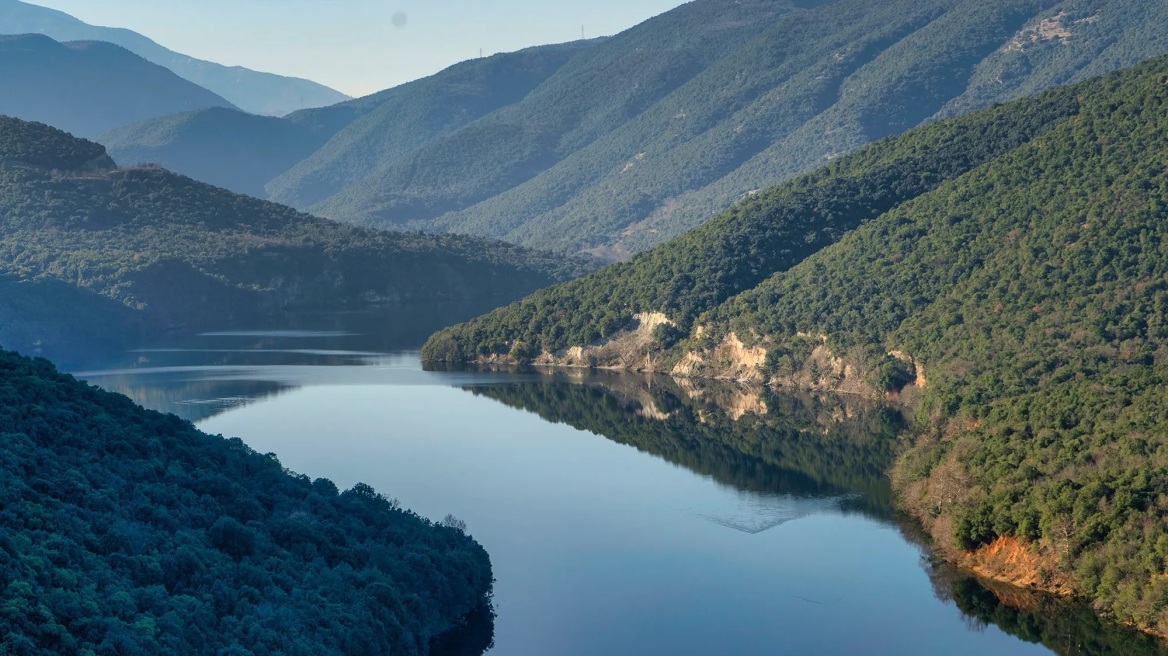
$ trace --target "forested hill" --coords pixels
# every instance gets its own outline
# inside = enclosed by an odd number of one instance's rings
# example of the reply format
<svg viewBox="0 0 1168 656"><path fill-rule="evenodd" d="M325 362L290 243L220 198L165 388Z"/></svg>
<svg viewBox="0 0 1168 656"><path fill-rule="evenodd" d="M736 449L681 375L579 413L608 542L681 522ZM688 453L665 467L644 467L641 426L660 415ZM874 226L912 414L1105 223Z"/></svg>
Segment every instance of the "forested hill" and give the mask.
<svg viewBox="0 0 1168 656"><path fill-rule="evenodd" d="M16 0L0 0L0 34L42 34L60 41L102 41L118 45L153 63L169 69L179 76L227 99L232 104L252 113L281 116L304 108L325 106L347 100L348 96L313 81L260 72L237 66L225 66L172 51L142 35L127 29L91 25L60 11Z"/></svg>
<svg viewBox="0 0 1168 656"><path fill-rule="evenodd" d="M158 168L116 169L99 145L74 138L45 125L0 117L0 280L5 285L29 282L24 297L35 291L49 295L23 306L38 308L37 317L5 316L0 324L0 342L11 349L36 350L38 340L13 342L14 334L28 340L41 326L56 333L87 306L101 305L104 317L111 299L147 329L206 327L210 321L222 325L277 309L302 307L337 308L384 302L497 298L501 303L584 272L590 264L483 239L384 232L344 225L302 214L283 206L234 194ZM79 294L57 297L48 292L53 281L73 286L93 301L80 308L73 302Z"/></svg>
<svg viewBox="0 0 1168 656"><path fill-rule="evenodd" d="M235 108L227 100L191 82L116 45L92 41L60 43L44 35L27 34L0 37L0 113L25 119L44 122L84 137L95 137L117 126L175 113L217 106Z"/></svg>
<svg viewBox="0 0 1168 656"><path fill-rule="evenodd" d="M621 260L703 223L750 194L819 167L866 144L922 124L1104 74L1168 52L1168 6L1158 0L850 0L694 0L610 38L543 47L466 62L434 76L339 106L331 118L351 117L324 143L289 136L305 154L291 167L292 151L272 146L266 127L254 139L222 140L191 116L135 126L103 138L120 164L157 160L193 176L216 183L248 162L247 191L256 194L261 177L268 198L344 222L482 235L565 252L587 251ZM289 118L315 121L312 113Z"/></svg>
<svg viewBox="0 0 1168 656"><path fill-rule="evenodd" d="M435 75L371 95L327 107L296 112L283 118L261 117L238 111L211 109L152 119L116 129L98 138L120 164L156 163L205 182L298 207L309 207L412 153L428 143L506 105L517 102L554 73L570 56L595 44L594 40L539 47L462 62Z"/></svg>
<svg viewBox="0 0 1168 656"><path fill-rule="evenodd" d="M206 435L174 416L144 410L123 397L98 390L56 372L49 363L0 351L0 589L0 653L75 656L98 654L430 654L430 644L488 605L493 580L488 554L453 521L437 524L404 510L363 484L341 494L332 482L286 472L274 455L259 455L239 441Z"/></svg>
<svg viewBox="0 0 1168 656"><path fill-rule="evenodd" d="M431 338L426 356L527 358L550 346L548 361L651 367L683 375L751 378L779 385L846 390L873 395L896 394L915 411L918 445L898 462L895 478L903 506L925 520L941 548L1018 583L1081 594L1122 621L1168 634L1168 506L1168 413L1168 256L1168 59L1157 59L1119 74L938 124L872 146L815 173L754 198L704 228L624 264L552 290ZM1014 550L1025 566L997 572L991 555ZM641 313L642 328L622 334L633 312ZM613 285L616 276L643 284Z"/></svg>

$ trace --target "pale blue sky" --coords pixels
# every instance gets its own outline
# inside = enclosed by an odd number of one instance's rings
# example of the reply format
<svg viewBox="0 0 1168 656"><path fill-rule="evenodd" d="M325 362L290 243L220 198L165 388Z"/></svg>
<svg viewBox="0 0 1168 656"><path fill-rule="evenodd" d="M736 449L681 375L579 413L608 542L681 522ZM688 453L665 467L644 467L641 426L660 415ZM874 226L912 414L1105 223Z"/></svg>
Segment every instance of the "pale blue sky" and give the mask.
<svg viewBox="0 0 1168 656"><path fill-rule="evenodd" d="M449 65L478 55L480 47L487 54L577 39L583 25L589 37L613 34L683 3L679 0L29 0L73 15L89 23L133 29L174 50L212 61L313 79L353 95L362 95L431 74Z"/></svg>

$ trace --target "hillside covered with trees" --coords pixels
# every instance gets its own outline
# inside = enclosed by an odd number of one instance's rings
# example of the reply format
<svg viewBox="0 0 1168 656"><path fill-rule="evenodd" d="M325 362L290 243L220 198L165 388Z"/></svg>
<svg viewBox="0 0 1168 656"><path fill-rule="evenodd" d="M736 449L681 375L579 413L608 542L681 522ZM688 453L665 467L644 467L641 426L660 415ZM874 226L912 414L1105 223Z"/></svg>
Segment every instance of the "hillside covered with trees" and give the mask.
<svg viewBox="0 0 1168 656"><path fill-rule="evenodd" d="M325 107L298 111L281 118L255 116L242 111L211 109L155 118L117 128L98 138L120 164L129 166L149 162L224 188L306 209L417 151L421 147L498 109L521 100L576 53L594 44L587 41L539 47L463 62L434 75L358 99Z"/></svg>
<svg viewBox="0 0 1168 656"><path fill-rule="evenodd" d="M622 276L647 282L632 288L612 285L613 267L434 336L424 352L430 359L539 359L549 362L650 368L691 376L751 378L777 385L844 390L876 396L893 395L914 410L915 446L900 457L893 473L901 504L924 521L942 549L956 558L976 560L1014 545L1029 559L1029 572L991 572L1013 581L1084 596L1123 622L1168 634L1168 504L1166 361L1168 168L1168 60L1157 59L1117 74L931 126L879 143L812 174L753 198L701 229L623 264ZM638 358L620 361L603 345L625 339L655 313L659 314Z"/></svg>
<svg viewBox="0 0 1168 656"><path fill-rule="evenodd" d="M118 655L167 654L426 654L489 607L493 581L488 554L453 520L436 524L407 511L363 484L341 493L332 482L287 472L273 455L256 454L240 441L205 435L177 417L144 410L121 396L102 391L56 372L48 362L0 351L0 590L0 651L7 654Z"/></svg>
<svg viewBox="0 0 1168 656"><path fill-rule="evenodd" d="M45 339L30 340L30 325L46 326L58 335L62 326L85 325L87 309L102 306L93 319L119 308L125 322L138 324L142 330L188 330L246 320L277 310L297 308L343 309L362 305L420 300L496 299L505 303L542 286L582 274L590 264L477 238L384 232L339 224L203 184L159 168L117 169L100 145L80 140L44 125L0 117L0 280L4 286L22 284L22 307L35 308L35 316L8 315L0 326L0 342L11 348L39 352L37 342L51 348ZM62 284L76 288L72 293L57 295Z"/></svg>
<svg viewBox="0 0 1168 656"><path fill-rule="evenodd" d="M830 162L869 143L927 123L1104 74L1168 52L1168 8L1156 0L835 0L694 0L614 36L468 61L432 77L337 107L382 106L356 118L300 162L264 185L269 198L324 216L353 223L480 235L566 252L587 251L610 259L624 259L707 221L747 196ZM252 147L247 140L204 149L192 135L205 132L194 122L172 133L147 124L108 136L116 160L127 165L155 153L160 160L196 177L213 174L212 160L230 171L232 155ZM277 151L263 172L287 165ZM260 132L253 159L268 148Z"/></svg>

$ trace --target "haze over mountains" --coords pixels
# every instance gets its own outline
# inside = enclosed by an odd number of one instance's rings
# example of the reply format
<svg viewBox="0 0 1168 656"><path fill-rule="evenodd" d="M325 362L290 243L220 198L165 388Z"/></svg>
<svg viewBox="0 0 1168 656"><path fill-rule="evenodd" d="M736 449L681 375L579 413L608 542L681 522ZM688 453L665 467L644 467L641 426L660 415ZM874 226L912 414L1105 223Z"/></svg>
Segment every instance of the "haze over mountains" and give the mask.
<svg viewBox="0 0 1168 656"><path fill-rule="evenodd" d="M243 193L274 199L305 208L367 177L369 171L393 164L433 139L456 130L481 117L524 98L574 54L591 46L591 42L539 47L465 62L430 77L368 96L327 107L296 112L282 119L251 116L244 113L212 109L159 118L114 130L100 138L119 163L157 162L184 174Z"/></svg>
<svg viewBox="0 0 1168 656"><path fill-rule="evenodd" d="M467 113L441 130L421 131L413 142L392 141L394 148L370 147L370 134L391 133L404 111L371 112L341 129L318 151L265 185L270 197L334 219L368 225L470 233L566 251L586 250L617 259L663 241L705 221L745 195L825 163L864 144L929 121L1114 70L1168 51L1168 7L1153 0L992 0L974 3L951 0L838 0L831 2L696 0L609 39L581 45L567 60L542 60L550 72L519 99ZM171 121L170 136L161 140L158 122L123 130L109 137L113 154L163 153L169 166L194 173L207 154L185 151L183 130L199 131ZM393 90L396 101L411 107L413 94L431 93L449 72ZM474 69L469 61L460 71L484 90L499 85L498 70ZM287 159L277 155L265 172L285 166ZM530 58L544 58L554 50L533 49Z"/></svg>
<svg viewBox="0 0 1168 656"><path fill-rule="evenodd" d="M57 124L0 116L0 345L63 360L93 344L141 347L144 335L246 325L291 310L334 312L416 300L512 303L431 336L421 354L431 364L608 368L673 376L666 389L619 384L599 403L585 386L562 393L524 383L475 392L685 463L676 434L719 455L705 473L726 484L741 472L793 469L801 482L842 496L876 489L919 520L939 554L997 581L1077 597L1116 622L1168 637L1168 55L1168 2L1153 0L696 0L611 38L545 46L473 60L379 94L279 116L259 115L253 92L279 99L300 81L242 76L233 87L215 65L190 64L234 93L219 95L110 41L57 41L41 33L0 37L0 111ZM15 538L0 534L0 573L13 581L0 652L136 651L109 637L138 632L155 653L193 651L418 653L490 598L492 572L458 520L419 522L364 485L342 495L331 483L289 476L278 462L82 386L46 365L0 350L0 442L8 445L0 503ZM864 430L819 435L820 424L791 423L757 386L863 397L880 409L855 416L901 439L877 445ZM713 420L733 429L715 436L700 406L717 402L691 379L734 380L734 413ZM0 0L0 16L86 31L66 16ZM751 426L788 437L757 459ZM326 590L329 604L291 602L293 590ZM221 616L222 645L190 630ZM621 395L642 405L636 419L608 411ZM421 549L371 550L360 545L378 540L404 546L409 535ZM154 495L166 514L126 505ZM579 251L622 261L601 270ZM156 445L158 435L212 455ZM287 634L305 640L299 651L279 646ZM199 622L184 622L183 609L204 607ZM46 550L64 531L73 543Z"/></svg>
<svg viewBox="0 0 1168 656"><path fill-rule="evenodd" d="M18 34L37 33L46 35L58 41L103 41L118 45L154 63L169 69L181 77L227 99L233 105L254 114L281 116L300 109L334 104L349 99L346 95L312 81L254 71L238 66L227 66L198 59L174 52L131 30L90 25L62 12L17 0L0 0L0 34Z"/></svg>
<svg viewBox="0 0 1168 656"><path fill-rule="evenodd" d="M578 276L590 265L481 238L393 233L340 224L302 214L284 206L234 194L158 168L117 169L102 147L41 124L0 117L0 311L0 341L7 347L64 358L88 340L112 343L163 330L191 330L231 321L244 321L285 309L357 307L372 303L499 298L502 303L548 284Z"/></svg>
<svg viewBox="0 0 1168 656"><path fill-rule="evenodd" d="M0 114L48 123L82 137L96 137L114 127L170 113L215 106L235 110L228 101L116 45L95 41L60 43L41 34L0 36Z"/></svg>

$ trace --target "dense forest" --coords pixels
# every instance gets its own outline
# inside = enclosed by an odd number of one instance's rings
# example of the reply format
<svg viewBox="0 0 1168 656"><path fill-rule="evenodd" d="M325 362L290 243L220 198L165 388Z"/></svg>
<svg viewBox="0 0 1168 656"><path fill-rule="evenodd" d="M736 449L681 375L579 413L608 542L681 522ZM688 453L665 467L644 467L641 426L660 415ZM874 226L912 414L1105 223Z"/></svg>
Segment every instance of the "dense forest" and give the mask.
<svg viewBox="0 0 1168 656"><path fill-rule="evenodd" d="M518 343L517 355L530 357L608 339L626 329L637 313L664 312L676 329L676 335L662 335L664 347L690 331L696 318L737 294L755 287L777 271L785 271L865 222L1043 134L1079 111L1081 89L1072 86L1008 105L941 122L878 143L822 169L751 197L712 221L664 245L575 281L536 293L518 303L497 310L482 318L438 334L427 343L424 355L427 360L468 361L482 356L507 355Z"/></svg>
<svg viewBox="0 0 1168 656"><path fill-rule="evenodd" d="M60 43L42 34L0 35L0 114L48 123L79 136L93 138L115 127L159 116L216 106L234 108L227 100L189 81L118 46L109 43L84 41Z"/></svg>
<svg viewBox="0 0 1168 656"><path fill-rule="evenodd" d="M70 325L67 316L111 298L122 306L127 321L136 321L148 329L189 329L246 320L271 311L297 307L342 308L366 304L416 300L515 299L541 286L571 278L587 270L591 263L475 238L385 232L348 226L302 214L283 206L234 194L152 166L117 170L100 145L77 139L44 125L0 117L0 278L29 284L21 294L32 302L34 292L50 289L44 282L66 283L99 298L78 306L69 302L82 294L42 297L37 317L59 317L58 325ZM26 335L39 319L18 314L4 317L0 337L7 347L35 351L35 344L12 336Z"/></svg>
<svg viewBox="0 0 1168 656"><path fill-rule="evenodd" d="M483 649L483 617L493 586L490 559L453 518L437 524L398 508L398 504L362 484L341 493L333 483L287 472L273 455L255 453L239 441L205 435L177 417L144 410L121 396L101 391L56 372L50 363L0 351L0 583L0 652L17 656L51 653L64 655L213 654L430 654L432 644L458 654L447 634L468 638Z"/></svg>
<svg viewBox="0 0 1168 656"><path fill-rule="evenodd" d="M1004 538L1020 541L1041 559L1035 584L1075 592L1125 622L1168 633L1168 490L1165 355L1168 351L1165 236L1168 201L1168 60L1160 59L1088 83L932 126L866 149L838 164L743 204L706 229L632 260L626 267L651 273L654 262L691 256L749 288L710 287L711 276L685 277L662 267L654 282L677 293L661 297L645 285L628 294L610 284L608 270L547 292L431 338L425 353L431 357L520 359L537 356L539 347L588 346L578 340L619 336L632 312L662 312L671 320L654 331L655 368L702 376L743 375L774 383L899 395L915 408L916 444L898 460L893 477L902 505L924 521L944 551L960 556ZM859 210L841 238L830 234L848 214L817 198L815 182L912 145L917 138L971 129L990 118L1003 129L993 141L1013 144L965 167L906 170L905 189L935 174L931 190L895 199L898 180L893 177L867 194L825 198ZM786 232L787 256L754 253L758 239L718 242L738 226L751 233ZM807 198L806 208L789 215L770 198ZM918 153L945 152L945 139L917 141ZM564 321L545 324L529 318L544 311ZM735 278L756 263L772 267ZM800 249L819 240L824 245L812 254ZM873 209L871 198L888 198L888 206ZM702 255L716 252L725 243L730 256ZM646 366L644 356L625 366Z"/></svg>

